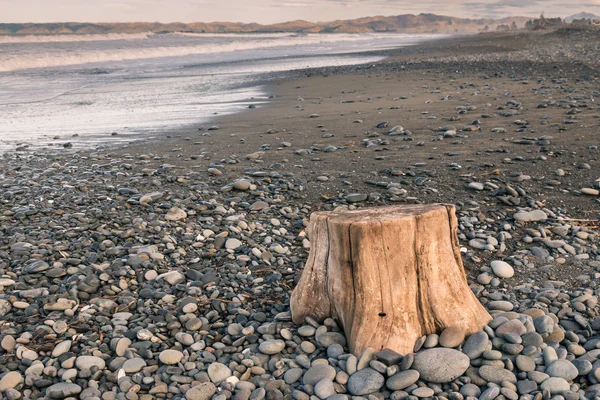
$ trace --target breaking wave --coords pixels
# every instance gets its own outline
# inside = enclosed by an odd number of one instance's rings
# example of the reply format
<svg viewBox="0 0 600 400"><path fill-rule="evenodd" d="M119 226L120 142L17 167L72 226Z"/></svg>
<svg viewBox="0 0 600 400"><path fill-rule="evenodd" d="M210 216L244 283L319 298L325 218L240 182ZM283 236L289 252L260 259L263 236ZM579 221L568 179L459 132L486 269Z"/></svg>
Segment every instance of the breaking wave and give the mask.
<svg viewBox="0 0 600 400"><path fill-rule="evenodd" d="M25 43L47 43L52 42L56 43L77 42L103 41L124 40L134 40L145 39L152 35L152 33L124 34L116 34L83 34L75 35L71 34L57 35L28 35L4 36L0 35L0 44Z"/></svg>

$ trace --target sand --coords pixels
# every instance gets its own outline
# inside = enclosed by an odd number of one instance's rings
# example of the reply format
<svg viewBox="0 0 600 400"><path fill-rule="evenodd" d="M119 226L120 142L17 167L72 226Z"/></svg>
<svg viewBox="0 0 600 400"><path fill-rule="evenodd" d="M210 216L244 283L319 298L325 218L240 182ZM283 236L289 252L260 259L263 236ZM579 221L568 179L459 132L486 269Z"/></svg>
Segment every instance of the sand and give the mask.
<svg viewBox="0 0 600 400"><path fill-rule="evenodd" d="M248 169L270 169L291 174L306 185L308 200L316 202L355 192L378 192L382 189L366 182L402 182L409 196L425 202L465 202L470 197L463 189L472 180L492 179L511 182L511 174L524 173L532 179L519 183L531 196L570 207L571 212L581 218L594 217L597 199L564 194L592 184L600 176L597 157L598 133L600 111L593 98L599 94L596 69L597 58L590 57L587 62L578 61L588 52L595 51L598 30L582 30L482 35L455 38L389 51L389 58L379 64L303 71L303 77L281 81L268 87L274 98L243 113L217 118L218 130L207 131L208 126L189 128L158 141L137 143L119 151L135 155L173 151L170 162L206 171L212 164L234 159L240 163L224 164L222 176L212 177L215 184L224 184ZM456 137L433 141L440 135L435 130L452 124L458 131ZM412 132L406 136L387 136L387 132L397 124ZM563 169L568 177L558 184L552 182L558 169ZM363 144L367 140L384 140L380 145L369 149ZM480 131L460 131L477 120ZM506 118L499 115L505 109L513 109L517 114ZM523 138L535 139L533 144L518 144L513 142ZM247 159L246 155L263 151L259 160ZM297 149L312 149L309 155L296 155ZM549 144L540 147L538 138L547 138ZM388 128L377 129L376 124L388 121ZM329 146L337 146L336 152L321 152ZM577 169L579 163L586 163L591 169ZM517 102L520 107L506 106L509 100ZM573 36L581 38L577 46L571 43ZM463 107L473 107L463 115L458 113ZM506 133L491 132L495 128L504 128ZM565 124L567 118L574 118L577 123ZM546 108L537 108L542 103L551 104ZM323 176L329 177L327 181L317 180Z"/></svg>

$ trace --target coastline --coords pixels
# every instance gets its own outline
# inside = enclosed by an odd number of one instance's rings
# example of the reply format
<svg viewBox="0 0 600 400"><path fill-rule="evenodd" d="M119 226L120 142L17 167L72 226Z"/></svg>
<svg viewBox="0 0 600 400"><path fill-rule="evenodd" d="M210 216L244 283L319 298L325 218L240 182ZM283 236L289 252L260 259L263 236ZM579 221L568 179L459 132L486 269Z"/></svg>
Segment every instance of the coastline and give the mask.
<svg viewBox="0 0 600 400"><path fill-rule="evenodd" d="M264 105L216 120L219 129L178 128L165 140L139 141L118 149L5 152L0 170L2 181L0 224L0 384L7 399L30 398L240 400L380 399L488 399L597 398L600 388L598 294L600 290L600 191L598 77L599 31L576 30L464 38L391 51L391 57L374 65L298 71L296 77L273 83L268 90L275 96ZM293 324L289 296L299 280L311 247L319 245L308 228L312 212L417 203L452 203L456 208L458 242L468 285L493 321L476 333L454 326L435 326L435 332L421 332L411 354L378 348L352 355L343 328L332 319ZM382 319L397 310L382 303ZM401 236L389 242L406 246ZM409 316L416 314L402 307L399 312ZM368 295L380 302L376 289Z"/></svg>
<svg viewBox="0 0 600 400"><path fill-rule="evenodd" d="M429 162L444 176L449 165L456 163L466 170L485 174L502 166L504 174L511 169L505 158L517 155L534 164L533 169L543 173L537 189L542 191L549 174L564 166L564 160L546 154L564 153L574 144L579 158L596 157L587 147L597 145L595 136L582 134L579 143L573 144L570 137L559 132L574 130L576 135L588 126L584 124L564 126L559 119L559 114L548 108L537 108L535 96L531 96L529 84L555 73L572 75L593 94L593 80L585 82L585 77L593 75L597 66L556 59L533 62L535 57L544 57L549 50L560 52L560 47L549 43L536 54L529 50L544 40L544 33L523 33L519 32L448 38L396 49L362 54L388 55L386 59L378 63L292 71L266 86L271 98L255 108L225 116L217 116L199 130L197 125L171 131L158 141L132 143L121 149L106 149L105 153L123 155L162 154L177 149L171 161L180 167L207 169L214 163L234 155L242 161L249 154L263 152L260 158L224 168L224 175L214 178L215 185L223 184L248 168L259 169L270 164L291 166L298 161L306 165L293 171L304 182L313 182L321 171L333 176L311 194L312 201L319 201L321 189L333 197L338 192L377 190L377 185L366 183L380 178L381 170L401 169L404 174L416 164ZM494 107L477 97L478 108L456 122L447 120L456 109L470 103L468 86L474 81L481 85L502 85L491 89L498 98L485 94ZM533 149L515 142L526 136L552 136L552 146ZM513 117L498 117L501 96L527 104L518 107ZM440 201L453 202L458 197L439 194L455 192L442 186L429 193ZM437 141L437 128L454 125L458 132L452 137ZM597 164L592 164L592 171L573 171L576 183L588 183L583 178L590 173L600 174ZM397 124L412 132L407 136L387 136L386 132ZM333 175L351 170L357 173L351 186ZM578 217L583 217L579 198L567 203ZM364 146L364 142L371 139L383 142L374 152ZM593 114L588 116L590 126L600 126L600 120ZM563 197L562 190L577 190L569 184L568 188L557 188L556 199ZM475 161L481 154L485 154L490 166ZM294 151L311 148L310 154L299 157ZM540 163L535 157L545 156L553 167ZM513 125L520 118L528 118L525 127ZM379 129L374 126L383 121L388 121L389 128ZM507 133L498 135L490 133L493 128L504 129ZM341 151L323 152L329 146L339 147ZM349 165L348 156L361 159ZM549 114L554 119L549 125L544 119ZM207 131L208 126L218 126L219 130ZM543 126L531 127L536 121L542 122ZM281 142L289 142L292 147L282 147ZM472 120L479 120L479 125L471 125ZM319 114L318 118L308 118L312 114ZM495 149L487 148L491 140ZM491 118L481 118L482 112ZM463 132L463 127L475 130Z"/></svg>

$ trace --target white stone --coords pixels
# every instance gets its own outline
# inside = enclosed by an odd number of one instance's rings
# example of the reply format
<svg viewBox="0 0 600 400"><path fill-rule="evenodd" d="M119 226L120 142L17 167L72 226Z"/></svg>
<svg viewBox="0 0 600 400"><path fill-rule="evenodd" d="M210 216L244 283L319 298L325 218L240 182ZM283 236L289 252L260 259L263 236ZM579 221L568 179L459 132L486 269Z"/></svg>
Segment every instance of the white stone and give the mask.
<svg viewBox="0 0 600 400"><path fill-rule="evenodd" d="M86 369L90 369L95 366L102 371L105 367L106 363L102 358L94 356L78 356L75 364L78 369L82 370Z"/></svg>
<svg viewBox="0 0 600 400"><path fill-rule="evenodd" d="M503 261L497 260L495 260L491 262L491 267L495 275L501 278L510 278L514 276L514 270L512 266L511 266L507 263Z"/></svg>
<svg viewBox="0 0 600 400"><path fill-rule="evenodd" d="M162 363L170 365L176 364L180 362L183 357L183 353L177 350L173 350L169 349L161 352L159 356L159 359Z"/></svg>
<svg viewBox="0 0 600 400"><path fill-rule="evenodd" d="M241 246L242 246L242 242L240 240L233 238L231 238L227 240L225 244L226 249L234 250Z"/></svg>

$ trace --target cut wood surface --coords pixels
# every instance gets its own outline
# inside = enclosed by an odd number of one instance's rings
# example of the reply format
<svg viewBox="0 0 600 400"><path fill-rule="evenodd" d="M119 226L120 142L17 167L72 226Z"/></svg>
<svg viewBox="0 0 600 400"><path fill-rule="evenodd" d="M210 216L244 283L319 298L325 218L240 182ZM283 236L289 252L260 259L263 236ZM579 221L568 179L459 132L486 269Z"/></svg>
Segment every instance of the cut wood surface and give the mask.
<svg viewBox="0 0 600 400"><path fill-rule="evenodd" d="M301 278L291 297L292 320L300 325L309 316L319 321L332 316L343 327L351 353L359 355L367 346L376 349L389 348L403 354L412 352L416 340L424 335L441 332L444 328L454 326L469 334L480 330L491 318L468 286L457 240L457 224L454 205L433 204L429 205L405 205L335 212L318 212L311 215L308 234L311 242L310 253Z"/></svg>

